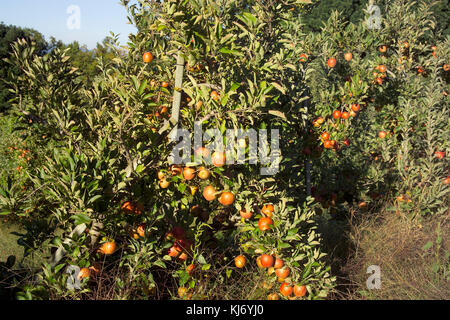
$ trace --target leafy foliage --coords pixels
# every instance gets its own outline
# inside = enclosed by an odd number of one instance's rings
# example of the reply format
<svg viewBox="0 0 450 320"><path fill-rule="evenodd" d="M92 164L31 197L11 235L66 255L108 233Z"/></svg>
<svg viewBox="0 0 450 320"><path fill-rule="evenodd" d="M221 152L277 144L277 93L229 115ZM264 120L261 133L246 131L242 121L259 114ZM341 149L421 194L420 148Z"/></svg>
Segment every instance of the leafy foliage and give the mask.
<svg viewBox="0 0 450 320"><path fill-rule="evenodd" d="M218 298L215 286L229 287L244 275L262 283L258 297L266 296L277 281L306 286L306 299L326 299L336 283L322 249L317 220L337 219L356 203L362 207L397 196L395 204L407 207L410 219L443 214L448 206L448 185L442 182L449 168L443 159L448 152L448 69L449 45L436 28L430 3L397 0L388 8L380 30L370 29L364 21L349 24L335 11L318 33L305 32L300 22L308 1L172 0L122 2L139 31L130 37L126 54L119 49L114 35L104 43L108 59L97 59L97 73L90 78L89 59L70 58L70 51L78 52L77 44L67 48L57 47L40 57L34 44L24 39L14 43L11 57L6 60L18 73L10 73L9 85L14 95L12 113L27 140L46 146L25 168L27 189L20 194L10 179L0 186L2 213L26 216L41 222L39 230L30 230L26 238L30 252L40 250L51 254L38 276L20 293L20 299L87 298L102 292L99 283L106 283L112 299L172 297L177 289L180 298ZM197 164L191 150L182 156L189 162L185 167L173 166L169 159L175 143L168 135L178 129L189 129L189 139L198 122L205 131L209 129L225 134L226 129L279 129L281 134L280 172L269 177L261 175L259 167L249 163L223 166L205 159ZM255 267L256 258L263 253L282 259L290 272L286 279L275 279L272 272ZM90 269L90 277L82 281L81 292L67 291L67 268L72 265ZM244 271L231 263L238 254L249 258ZM209 153L223 151L211 141L204 141ZM225 156L231 159L240 149L235 145ZM221 195L232 193L231 203L224 203ZM244 155L250 159L250 147L244 141ZM194 167L192 179L182 170ZM212 200L202 193L213 188ZM150 51L152 59L144 61L143 54ZM273 204L273 210L265 211L264 204ZM207 170L208 175L202 178L198 172ZM186 268L193 265L195 272Z"/></svg>

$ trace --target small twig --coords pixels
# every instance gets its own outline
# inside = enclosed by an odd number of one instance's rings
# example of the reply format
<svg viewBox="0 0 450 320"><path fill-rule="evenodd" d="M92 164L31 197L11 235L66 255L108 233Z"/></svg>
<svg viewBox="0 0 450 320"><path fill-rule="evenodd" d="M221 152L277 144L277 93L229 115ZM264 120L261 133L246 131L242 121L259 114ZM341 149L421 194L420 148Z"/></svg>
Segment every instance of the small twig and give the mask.
<svg viewBox="0 0 450 320"><path fill-rule="evenodd" d="M222 90L221 86L219 86L212 84L206 83L202 83L197 86L204 86L217 90L221 91Z"/></svg>
<svg viewBox="0 0 450 320"><path fill-rule="evenodd" d="M205 121L209 120L210 118L216 114L214 111L211 111L211 112L203 117L200 121L202 123Z"/></svg>
<svg viewBox="0 0 450 320"><path fill-rule="evenodd" d="M50 184L51 183L46 183L42 185L29 194L28 196L23 199L23 201L27 200L29 198L33 195L38 191L44 187Z"/></svg>

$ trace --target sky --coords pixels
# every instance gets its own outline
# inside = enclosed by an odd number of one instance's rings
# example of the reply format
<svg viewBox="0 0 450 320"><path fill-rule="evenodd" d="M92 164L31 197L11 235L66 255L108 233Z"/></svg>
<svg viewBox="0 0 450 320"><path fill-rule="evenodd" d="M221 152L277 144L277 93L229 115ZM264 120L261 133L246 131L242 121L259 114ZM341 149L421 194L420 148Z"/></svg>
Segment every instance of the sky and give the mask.
<svg viewBox="0 0 450 320"><path fill-rule="evenodd" d="M126 45L129 33L136 33L136 28L128 23L126 8L120 4L119 0L0 0L0 21L8 25L14 25L22 27L32 28L43 34L48 41L51 35L58 40L61 40L67 44L77 40L81 45L85 44L90 49L95 48L97 42L101 42L105 37L110 35L110 31L120 35L119 39L121 45Z"/></svg>

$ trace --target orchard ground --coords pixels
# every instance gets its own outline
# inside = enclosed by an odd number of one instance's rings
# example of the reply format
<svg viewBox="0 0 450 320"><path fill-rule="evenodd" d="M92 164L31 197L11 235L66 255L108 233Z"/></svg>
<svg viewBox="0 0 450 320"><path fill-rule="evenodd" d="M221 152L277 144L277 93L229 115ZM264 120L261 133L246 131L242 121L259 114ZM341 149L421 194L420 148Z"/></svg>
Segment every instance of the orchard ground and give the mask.
<svg viewBox="0 0 450 320"><path fill-rule="evenodd" d="M17 243L20 237L20 232L26 231L21 227L20 223L12 223L5 219L0 220L0 237L2 240L0 243L0 261L5 262L9 256L14 255L18 261L23 258L23 248Z"/></svg>

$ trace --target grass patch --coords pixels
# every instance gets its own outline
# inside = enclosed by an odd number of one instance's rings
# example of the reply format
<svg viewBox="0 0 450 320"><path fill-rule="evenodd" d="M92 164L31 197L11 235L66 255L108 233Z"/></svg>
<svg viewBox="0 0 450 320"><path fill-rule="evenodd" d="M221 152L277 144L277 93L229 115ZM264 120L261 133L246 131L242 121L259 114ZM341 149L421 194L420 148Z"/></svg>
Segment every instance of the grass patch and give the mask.
<svg viewBox="0 0 450 320"><path fill-rule="evenodd" d="M351 257L343 268L348 276L350 290L342 291L340 298L348 299L419 300L433 300L450 299L450 264L449 260L450 250L447 236L450 232L449 215L435 217L419 222L409 220L391 211L384 210L377 214L370 214L363 218L356 224L351 226L349 234L349 239L353 245L353 252ZM381 273L381 289L367 290L366 281L370 275L365 272L370 265L379 265Z"/></svg>
<svg viewBox="0 0 450 320"><path fill-rule="evenodd" d="M16 260L19 261L23 258L23 254L24 252L23 247L19 245L17 240L21 237L13 233L20 233L24 231L19 224L7 222L5 222L3 218L0 222L0 262L5 262L10 255L16 256Z"/></svg>

